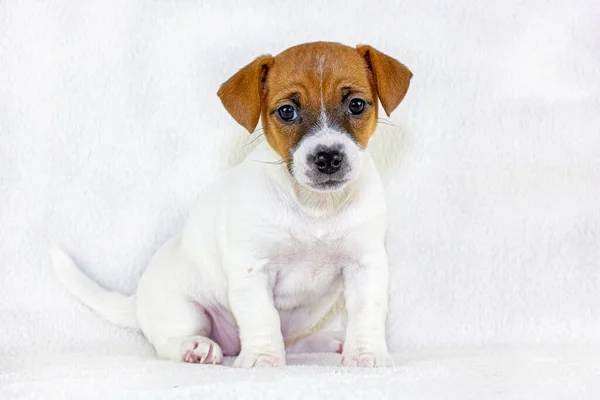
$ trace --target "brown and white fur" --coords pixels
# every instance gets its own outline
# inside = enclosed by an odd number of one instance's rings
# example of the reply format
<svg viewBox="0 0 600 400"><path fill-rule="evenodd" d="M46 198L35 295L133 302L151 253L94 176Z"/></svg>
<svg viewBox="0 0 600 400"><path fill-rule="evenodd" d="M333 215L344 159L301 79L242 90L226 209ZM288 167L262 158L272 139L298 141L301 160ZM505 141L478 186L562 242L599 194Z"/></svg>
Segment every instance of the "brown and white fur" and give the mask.
<svg viewBox="0 0 600 400"><path fill-rule="evenodd" d="M386 207L383 188L367 147L378 119L378 100L389 115L405 97L412 74L403 64L369 46L350 47L335 43L319 42L295 46L275 56L260 56L223 83L218 94L225 108L239 124L252 133L261 118L266 142L203 193L184 228L159 249L139 282L136 294L130 298L103 289L81 273L65 252L55 248L51 254L57 276L69 291L108 320L120 325L140 328L161 358L196 363L221 363L223 355L237 355L235 367L284 366L286 351L343 352L342 364L348 366L378 367L390 365L385 335L388 295L388 266L384 240L386 229ZM343 295L347 315L345 335L314 330Z"/></svg>

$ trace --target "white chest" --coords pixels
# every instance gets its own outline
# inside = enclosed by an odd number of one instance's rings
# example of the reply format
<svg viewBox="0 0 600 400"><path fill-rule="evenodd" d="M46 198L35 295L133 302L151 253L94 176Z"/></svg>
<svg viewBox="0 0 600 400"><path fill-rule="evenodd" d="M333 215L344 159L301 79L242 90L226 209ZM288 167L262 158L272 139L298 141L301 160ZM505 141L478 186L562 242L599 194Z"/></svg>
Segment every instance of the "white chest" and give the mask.
<svg viewBox="0 0 600 400"><path fill-rule="evenodd" d="M278 309L283 310L314 306L333 294L338 292L342 282L342 268L354 262L354 258L348 248L345 238L326 229L317 229L309 233L290 232L286 239L278 242L277 246L273 248L269 257L270 261L268 267L271 272L275 303Z"/></svg>

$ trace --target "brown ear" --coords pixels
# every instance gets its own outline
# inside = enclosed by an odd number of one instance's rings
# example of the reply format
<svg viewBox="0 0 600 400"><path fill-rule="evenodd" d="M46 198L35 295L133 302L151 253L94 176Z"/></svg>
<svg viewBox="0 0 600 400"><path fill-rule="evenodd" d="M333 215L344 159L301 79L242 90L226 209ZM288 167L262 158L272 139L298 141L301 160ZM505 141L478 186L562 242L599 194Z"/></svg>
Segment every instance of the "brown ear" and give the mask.
<svg viewBox="0 0 600 400"><path fill-rule="evenodd" d="M408 89L412 74L408 68L393 58L367 45L358 45L356 48L360 55L363 56L368 66L373 73L379 98L385 111L388 116L392 113L403 99Z"/></svg>
<svg viewBox="0 0 600 400"><path fill-rule="evenodd" d="M267 72L273 61L272 55L264 55L257 58L249 64L241 69L229 79L223 83L217 93L225 108L234 119L251 133L253 132L259 121L264 82Z"/></svg>

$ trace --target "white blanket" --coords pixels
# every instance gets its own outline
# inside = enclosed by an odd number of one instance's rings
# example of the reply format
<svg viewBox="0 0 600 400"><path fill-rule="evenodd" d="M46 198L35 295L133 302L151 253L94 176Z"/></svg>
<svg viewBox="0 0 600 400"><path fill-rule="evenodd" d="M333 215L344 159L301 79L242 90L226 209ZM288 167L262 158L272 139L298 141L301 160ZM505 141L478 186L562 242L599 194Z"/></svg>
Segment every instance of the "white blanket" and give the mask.
<svg viewBox="0 0 600 400"><path fill-rule="evenodd" d="M600 328L600 5L597 1L337 1L205 1L140 1L4 2L0 9L0 397L64 392L76 396L124 393L174 397L206 395L252 398L304 397L299 390L310 390L306 397L343 395L421 398L510 398L574 398L594 393L586 383L598 381ZM105 286L131 294L153 251L181 226L199 191L242 157L252 139L225 112L215 94L220 83L258 55L316 39L354 44L367 43L403 61L415 74L407 97L389 121L397 126L382 125L371 148L385 179L390 210L387 244L391 269L389 343L400 365L393 371L345 371L328 367L292 367L276 371L249 371L181 365L154 360L141 336L112 327L75 302L55 281L44 249L55 242L68 250L88 274ZM291 361L336 365L336 356L299 356Z"/></svg>

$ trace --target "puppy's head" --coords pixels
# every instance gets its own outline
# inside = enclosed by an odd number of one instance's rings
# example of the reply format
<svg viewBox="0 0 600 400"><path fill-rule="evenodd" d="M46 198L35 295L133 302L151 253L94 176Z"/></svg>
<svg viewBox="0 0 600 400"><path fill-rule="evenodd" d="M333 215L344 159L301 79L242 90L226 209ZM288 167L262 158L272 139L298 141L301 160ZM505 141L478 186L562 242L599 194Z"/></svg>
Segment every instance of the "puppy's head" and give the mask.
<svg viewBox="0 0 600 400"><path fill-rule="evenodd" d="M375 130L378 116L378 99L388 115L397 107L406 94L412 74L407 68L396 60L366 45L354 48L335 43L317 42L292 47L276 56L265 55L259 57L243 68L221 86L218 94L224 106L234 119L252 133L261 117L266 141L285 161L292 176L299 184L317 191L331 191L338 190L357 177L360 171L362 154Z"/></svg>

